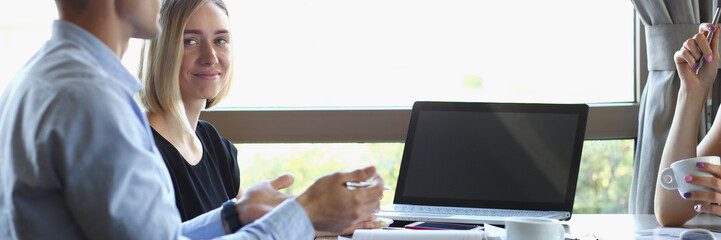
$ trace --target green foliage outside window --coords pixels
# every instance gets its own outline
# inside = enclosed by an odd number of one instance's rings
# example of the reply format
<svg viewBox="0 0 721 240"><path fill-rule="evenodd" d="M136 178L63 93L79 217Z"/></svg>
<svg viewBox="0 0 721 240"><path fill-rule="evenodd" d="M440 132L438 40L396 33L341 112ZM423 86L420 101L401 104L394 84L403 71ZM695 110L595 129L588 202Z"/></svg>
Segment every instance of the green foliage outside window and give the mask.
<svg viewBox="0 0 721 240"><path fill-rule="evenodd" d="M354 143L346 144L237 144L242 185L246 188L259 181L272 178L284 173L292 173L295 178L295 183L281 192L289 194L299 194L311 184L316 179L324 175L337 171L350 171L367 166L372 165L376 167L379 174L385 181L385 185L392 187L392 191L386 191L382 204L391 204L400 165L400 161L403 147L403 143Z"/></svg>
<svg viewBox="0 0 721 240"><path fill-rule="evenodd" d="M629 195L633 170L634 140L604 140L602 141L585 141L579 173L579 177L576 196L574 202L574 213L627 213Z"/></svg>
<svg viewBox="0 0 721 240"><path fill-rule="evenodd" d="M259 181L272 178L286 172L293 173L296 182L282 192L290 194L299 194L320 176L336 171L349 171L369 165L375 165L386 184L394 189L386 192L381 205L392 204L403 148L403 143L335 143L333 144L237 144L242 185L246 188ZM633 140L585 141L580 170L576 197L574 203L574 213L627 213L628 196L632 172Z"/></svg>

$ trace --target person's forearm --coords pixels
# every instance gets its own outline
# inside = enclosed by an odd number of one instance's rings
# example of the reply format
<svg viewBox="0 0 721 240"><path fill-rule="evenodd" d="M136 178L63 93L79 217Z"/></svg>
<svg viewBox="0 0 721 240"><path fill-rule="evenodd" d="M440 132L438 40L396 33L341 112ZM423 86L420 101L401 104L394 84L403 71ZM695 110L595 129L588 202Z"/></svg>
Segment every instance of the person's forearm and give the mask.
<svg viewBox="0 0 721 240"><path fill-rule="evenodd" d="M682 87L678 96L676 109L669 133L666 141L658 171L668 168L674 162L683 159L697 156L696 148L697 144L698 130L703 106L706 94L701 94L698 92L688 92ZM677 190L668 190L657 184L655 195L655 213L657 218L662 225L681 225L698 214L692 208L697 203L685 199L681 197Z"/></svg>
<svg viewBox="0 0 721 240"><path fill-rule="evenodd" d="M696 149L697 145L698 132L703 106L705 102L705 95L696 94L687 92L680 90L674 115L667 139L664 147L660 169L668 167L673 162L682 159L693 157L697 155Z"/></svg>

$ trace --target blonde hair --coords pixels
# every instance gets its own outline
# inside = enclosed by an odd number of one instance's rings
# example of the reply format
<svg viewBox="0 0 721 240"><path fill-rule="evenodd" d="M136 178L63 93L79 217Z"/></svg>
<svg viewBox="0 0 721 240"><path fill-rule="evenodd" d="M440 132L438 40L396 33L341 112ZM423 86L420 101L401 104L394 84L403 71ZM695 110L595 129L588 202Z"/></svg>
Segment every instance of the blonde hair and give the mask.
<svg viewBox="0 0 721 240"><path fill-rule="evenodd" d="M190 17L202 4L209 3L215 4L219 7L229 16L227 8L222 0L165 0L160 11L160 23L162 30L157 39L144 41L139 70L139 77L143 82L144 86L139 93L138 98L141 105L150 113L157 113L164 112L170 114L175 120L179 121L186 131L193 133L185 113L179 86L179 73L184 49L183 34ZM216 96L206 101L205 108L213 107L228 94L232 79L232 66L227 74L227 83Z"/></svg>

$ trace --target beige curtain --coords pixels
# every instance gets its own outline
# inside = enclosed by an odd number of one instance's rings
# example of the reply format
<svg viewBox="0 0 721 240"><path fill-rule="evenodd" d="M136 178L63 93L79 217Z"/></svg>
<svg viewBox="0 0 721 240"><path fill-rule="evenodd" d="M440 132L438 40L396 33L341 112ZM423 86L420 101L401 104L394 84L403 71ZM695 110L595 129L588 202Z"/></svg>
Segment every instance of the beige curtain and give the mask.
<svg viewBox="0 0 721 240"><path fill-rule="evenodd" d="M636 214L646 214L653 213L653 200L659 163L670 126L675 108L680 81L676 73L673 55L681 46L684 41L697 32L700 20L709 21L717 4L717 0L709 1L687 0L632 0L638 14L645 27L646 45L648 64L648 78L641 97L639 112L639 124L637 144L634 160L634 171L629 202L629 213ZM706 123L699 133L704 134L706 130ZM706 122L706 117L701 119Z"/></svg>

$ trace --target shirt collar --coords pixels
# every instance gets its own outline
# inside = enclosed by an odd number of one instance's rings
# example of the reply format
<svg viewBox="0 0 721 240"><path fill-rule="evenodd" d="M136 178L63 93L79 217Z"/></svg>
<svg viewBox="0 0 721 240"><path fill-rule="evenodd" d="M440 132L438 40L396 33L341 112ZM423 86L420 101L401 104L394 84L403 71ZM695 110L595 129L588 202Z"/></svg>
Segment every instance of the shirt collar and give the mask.
<svg viewBox="0 0 721 240"><path fill-rule="evenodd" d="M105 70L108 75L113 77L118 83L128 90L134 93L140 91L142 86L138 78L132 75L122 64L117 55L106 45L95 36L84 29L70 22L63 20L56 20L53 24L53 31L52 40L66 42L70 42L90 53L96 63L98 68Z"/></svg>

